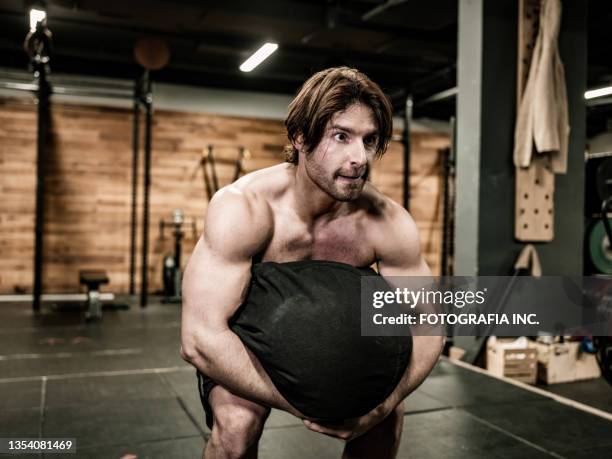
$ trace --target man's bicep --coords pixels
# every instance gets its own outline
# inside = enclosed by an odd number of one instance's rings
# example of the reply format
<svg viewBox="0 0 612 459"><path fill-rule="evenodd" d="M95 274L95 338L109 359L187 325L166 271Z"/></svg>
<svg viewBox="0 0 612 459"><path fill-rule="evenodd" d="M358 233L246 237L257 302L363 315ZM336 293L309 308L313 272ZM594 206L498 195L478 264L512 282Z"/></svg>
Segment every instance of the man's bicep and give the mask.
<svg viewBox="0 0 612 459"><path fill-rule="evenodd" d="M392 236L387 239L385 247L381 255L379 264L380 268L380 274L384 277L391 287L416 292L423 290L436 290L437 284L421 252L419 234L418 229L414 221L405 209L401 210L394 220L391 232ZM444 331L440 325L419 325L411 326L411 332L414 337L426 337L430 340L426 346L438 349L443 341ZM420 301L410 307L413 313L424 314L441 313L438 304L425 301Z"/></svg>
<svg viewBox="0 0 612 459"><path fill-rule="evenodd" d="M385 237L380 237L376 250L378 258L380 274L385 277L392 276L430 276L431 272L421 252L419 232L416 223L405 209L396 207L392 216L387 223L385 230L381 232Z"/></svg>
<svg viewBox="0 0 612 459"><path fill-rule="evenodd" d="M270 226L265 208L257 208L257 203L250 202L246 197L228 192L219 197L215 196L211 202L206 216L204 233L198 242L186 269L183 282L183 327L190 328L227 329L227 322L241 303L249 283L252 258L263 246L269 237Z"/></svg>
<svg viewBox="0 0 612 459"><path fill-rule="evenodd" d="M241 302L250 279L251 258L246 255L240 257L233 253L225 253L211 247L203 236L198 242L184 274L183 287L183 314L184 320L190 322L183 324L189 328L195 326L199 327L223 329L227 327L227 321L233 314Z"/></svg>

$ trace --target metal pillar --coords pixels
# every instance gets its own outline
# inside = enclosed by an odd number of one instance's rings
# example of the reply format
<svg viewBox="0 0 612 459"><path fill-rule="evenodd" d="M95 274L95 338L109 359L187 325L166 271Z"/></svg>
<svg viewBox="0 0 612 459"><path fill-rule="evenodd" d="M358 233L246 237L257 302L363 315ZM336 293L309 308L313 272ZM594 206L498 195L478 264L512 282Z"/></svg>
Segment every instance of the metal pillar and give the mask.
<svg viewBox="0 0 612 459"><path fill-rule="evenodd" d="M46 150L48 133L49 119L49 98L51 93L51 89L47 79L47 71L44 64L38 67L35 73L38 77L38 85L37 100L38 106L37 129L37 162L36 197L34 265L33 306L33 311L39 311L41 302L42 286L43 240L44 216L45 205L44 201L45 189Z"/></svg>
<svg viewBox="0 0 612 459"><path fill-rule="evenodd" d="M458 58L457 131L456 170L456 215L454 273L458 275L473 276L478 274L478 254L480 189L481 121L482 92L483 16L484 0L460 0L459 5L458 44Z"/></svg>
<svg viewBox="0 0 612 459"><path fill-rule="evenodd" d="M136 81L134 92L133 117L132 162L132 191L131 210L130 233L130 261L129 284L129 294L134 296L135 292L136 249L137 215L137 200L138 178L139 159L140 115L140 102L141 88L140 81Z"/></svg>
<svg viewBox="0 0 612 459"><path fill-rule="evenodd" d="M409 211L410 197L410 154L411 150L410 141L410 128L412 119L413 107L413 99L411 95L409 95L406 100L404 119L403 140L404 149L403 156L403 167L404 171L403 176L403 206Z"/></svg>
<svg viewBox="0 0 612 459"><path fill-rule="evenodd" d="M49 113L49 101L51 93L51 89L48 78L51 48L51 39L52 35L46 25L46 21L37 22L35 29L30 31L26 36L24 43L24 49L30 58L30 65L34 76L37 80L37 101L38 105L37 122L37 156L35 219L34 261L33 278L33 300L32 307L35 312L40 311L42 288L43 240L44 212L46 150L50 118Z"/></svg>
<svg viewBox="0 0 612 459"><path fill-rule="evenodd" d="M143 193L143 217L142 242L141 288L140 307L147 307L148 291L148 271L149 211L150 177L151 167L152 128L152 104L151 79L148 71L146 71L144 77L144 82L145 90L143 96L143 102L145 106L145 127L144 150L144 170Z"/></svg>
<svg viewBox="0 0 612 459"><path fill-rule="evenodd" d="M443 169L444 173L443 190L443 229L441 259L441 276L452 276L453 272L453 266L452 262L454 250L454 227L455 187L455 160L454 156L455 146L455 116L450 119L452 136L451 147L443 151Z"/></svg>

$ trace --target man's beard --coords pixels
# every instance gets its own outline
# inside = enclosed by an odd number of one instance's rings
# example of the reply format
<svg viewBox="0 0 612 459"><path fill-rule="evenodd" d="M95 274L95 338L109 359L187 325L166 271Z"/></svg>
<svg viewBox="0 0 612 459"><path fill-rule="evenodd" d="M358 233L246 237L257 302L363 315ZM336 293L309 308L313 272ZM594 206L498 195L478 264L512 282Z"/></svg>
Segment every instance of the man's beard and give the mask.
<svg viewBox="0 0 612 459"><path fill-rule="evenodd" d="M333 190L328 190L328 193L338 201L347 202L353 201L360 197L366 182L369 177L369 168L367 165L365 170L354 183L346 183L342 185L338 184L344 179L341 177L354 177L356 174L352 172L346 173L346 171L339 171L334 174L333 186Z"/></svg>
<svg viewBox="0 0 612 459"><path fill-rule="evenodd" d="M359 170L338 170L329 176L315 161L311 161L307 158L306 172L310 179L314 183L323 191L338 201L347 202L355 200L360 197L364 186L370 175L370 164L365 165L365 169L354 183L348 183L342 179L342 176L351 177L355 176L359 174Z"/></svg>

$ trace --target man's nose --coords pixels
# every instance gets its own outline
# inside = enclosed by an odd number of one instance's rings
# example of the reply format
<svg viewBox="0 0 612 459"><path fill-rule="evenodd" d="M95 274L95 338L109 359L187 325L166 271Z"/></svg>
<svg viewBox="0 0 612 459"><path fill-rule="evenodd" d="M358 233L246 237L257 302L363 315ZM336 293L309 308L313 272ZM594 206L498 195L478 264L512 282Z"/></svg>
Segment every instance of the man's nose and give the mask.
<svg viewBox="0 0 612 459"><path fill-rule="evenodd" d="M349 149L349 159L351 166L356 167L361 167L367 163L367 157L365 145L364 145L362 140L358 140L353 143Z"/></svg>

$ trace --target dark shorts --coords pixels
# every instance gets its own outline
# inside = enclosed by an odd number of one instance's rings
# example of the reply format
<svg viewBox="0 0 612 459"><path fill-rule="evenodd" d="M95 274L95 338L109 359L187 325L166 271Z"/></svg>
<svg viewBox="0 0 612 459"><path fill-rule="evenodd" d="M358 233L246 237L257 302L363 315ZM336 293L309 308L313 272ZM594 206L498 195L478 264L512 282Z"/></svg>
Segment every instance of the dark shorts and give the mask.
<svg viewBox="0 0 612 459"><path fill-rule="evenodd" d="M202 405L204 409L205 415L206 424L212 431L213 425L213 411L211 406L209 402L209 397L212 389L218 384L202 373L197 370L198 389Z"/></svg>

